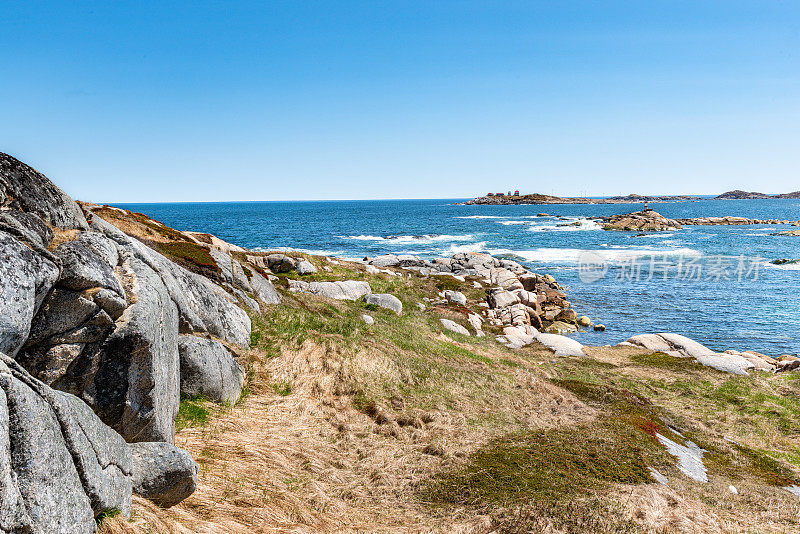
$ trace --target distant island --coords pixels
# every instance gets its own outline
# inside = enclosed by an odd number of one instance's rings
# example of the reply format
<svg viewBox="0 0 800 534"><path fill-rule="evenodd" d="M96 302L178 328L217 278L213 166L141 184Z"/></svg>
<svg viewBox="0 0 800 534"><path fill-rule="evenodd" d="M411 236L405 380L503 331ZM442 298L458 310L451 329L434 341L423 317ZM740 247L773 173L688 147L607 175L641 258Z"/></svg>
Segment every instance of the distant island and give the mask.
<svg viewBox="0 0 800 534"><path fill-rule="evenodd" d="M631 194L624 196L615 196L600 198L576 197L562 197L537 193L527 194L520 194L519 191L504 193L492 193L460 203L460 205L516 205L539 204L629 204L649 202L657 203L666 202L681 202L702 200L702 197L687 195L648 196L650 195ZM748 192L741 190L733 190L713 198L718 199L800 199L800 191L789 193L773 195L756 192Z"/></svg>
<svg viewBox="0 0 800 534"><path fill-rule="evenodd" d="M634 194L604 198L568 197L561 197L536 193L520 195L517 191L509 194L497 193L492 193L461 203L463 205L510 205L533 204L621 204L651 202L675 202L701 200L699 197L686 195L666 196L649 196Z"/></svg>
<svg viewBox="0 0 800 534"><path fill-rule="evenodd" d="M734 190L722 194L714 198L717 199L800 199L800 191L789 193L773 195L757 192L748 192L741 190Z"/></svg>

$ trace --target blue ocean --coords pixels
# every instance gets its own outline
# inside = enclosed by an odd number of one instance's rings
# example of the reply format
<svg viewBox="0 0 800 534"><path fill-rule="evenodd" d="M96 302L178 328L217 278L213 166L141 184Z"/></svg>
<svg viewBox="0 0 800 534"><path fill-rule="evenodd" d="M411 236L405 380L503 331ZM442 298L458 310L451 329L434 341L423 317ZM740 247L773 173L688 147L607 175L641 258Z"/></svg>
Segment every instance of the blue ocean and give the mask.
<svg viewBox="0 0 800 534"><path fill-rule="evenodd" d="M517 260L536 272L550 273L565 287L576 311L607 327L605 332L586 332L573 335L583 343L599 345L618 343L635 334L666 331L684 334L717 350L753 350L772 355L800 354L800 264L774 265L772 259L800 259L800 237L773 235L782 230L797 229L787 225L713 226L688 226L674 232L643 233L603 231L593 218L638 210L642 205L537 205L517 206L457 205L458 200L384 200L380 201L334 201L129 204L119 206L145 214L177 229L207 232L242 247L262 249L292 249L345 258L359 258L387 253L409 253L431 258L466 251L480 251ZM800 220L800 200L708 200L655 204L650 206L668 218L680 218L733 215L757 219Z"/></svg>

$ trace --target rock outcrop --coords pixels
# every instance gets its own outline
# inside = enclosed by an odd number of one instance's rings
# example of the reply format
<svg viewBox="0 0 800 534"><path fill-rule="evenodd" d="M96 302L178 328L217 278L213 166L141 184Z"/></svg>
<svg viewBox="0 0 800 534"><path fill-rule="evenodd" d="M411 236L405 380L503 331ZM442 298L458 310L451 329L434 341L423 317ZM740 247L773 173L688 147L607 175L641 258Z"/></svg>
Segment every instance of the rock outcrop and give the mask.
<svg viewBox="0 0 800 534"><path fill-rule="evenodd" d="M245 375L243 368L235 359L232 353L221 343L212 339L202 338L190 335L181 335L178 340L178 346L180 357L180 389L181 393L192 396L197 396L201 395L213 401L222 403L235 404L241 393Z"/></svg>
<svg viewBox="0 0 800 534"><path fill-rule="evenodd" d="M658 334L646 334L634 336L628 339L625 344L641 347L654 352L661 352L675 357L692 358L702 365L733 374L746 375L748 370L755 367L752 362L738 354L718 353L691 339L681 335L672 333L660 333Z"/></svg>
<svg viewBox="0 0 800 534"><path fill-rule="evenodd" d="M773 195L757 192L748 192L741 190L734 190L722 194L716 197L716 199L792 199L800 198L800 191L789 193Z"/></svg>
<svg viewBox="0 0 800 534"><path fill-rule="evenodd" d="M637 212L601 218L603 229L608 230L635 231L660 231L681 229L682 227L680 223L674 220L666 218L657 212L652 210L645 210Z"/></svg>
<svg viewBox="0 0 800 534"><path fill-rule="evenodd" d="M75 397L52 389L32 377L11 358L0 352L0 532L61 533L90 533L95 531L95 517L105 511L118 510L126 514L130 513L131 495L131 456L128 446L121 436L102 423L87 405Z"/></svg>
<svg viewBox="0 0 800 534"><path fill-rule="evenodd" d="M199 467L187 452L162 442L141 442L130 445L131 457L131 480L133 489L136 494L146 498L163 507L170 507L180 502L192 494L197 486L197 476Z"/></svg>
<svg viewBox="0 0 800 534"><path fill-rule="evenodd" d="M765 225L788 224L792 224L797 221L770 219L750 219L745 217L731 216L725 216L721 217L708 217L686 218L674 219L682 225L690 226L694 225L703 226L742 225Z"/></svg>
<svg viewBox="0 0 800 534"><path fill-rule="evenodd" d="M351 280L343 281L309 282L294 280L288 281L290 291L308 293L336 300L358 300L372 292L368 282Z"/></svg>
<svg viewBox="0 0 800 534"><path fill-rule="evenodd" d="M50 226L63 229L86 229L88 224L78 205L65 193L42 174L11 156L0 152L0 209L27 213L36 216Z"/></svg>
<svg viewBox="0 0 800 534"><path fill-rule="evenodd" d="M261 268L243 260L245 250L208 235L179 232L139 214L107 206L79 205L41 174L9 156L0 153L0 517L0 532L93 532L95 515L113 509L129 513L132 490L168 506L190 495L196 484L196 466L186 452L172 446L181 388L224 402L235 402L242 388L243 372L230 351L249 348L251 324L241 303L270 304L281 299ZM133 465L128 441L158 444L138 449ZM150 466L133 484L137 464Z"/></svg>
<svg viewBox="0 0 800 534"><path fill-rule="evenodd" d="M471 336L470 332L463 326L453 321L448 319L442 318L440 322L444 328L450 331L466 336Z"/></svg>
<svg viewBox="0 0 800 534"><path fill-rule="evenodd" d="M402 302L396 297L390 294L367 294L364 298L366 304L388 309L398 315L402 315L403 306Z"/></svg>

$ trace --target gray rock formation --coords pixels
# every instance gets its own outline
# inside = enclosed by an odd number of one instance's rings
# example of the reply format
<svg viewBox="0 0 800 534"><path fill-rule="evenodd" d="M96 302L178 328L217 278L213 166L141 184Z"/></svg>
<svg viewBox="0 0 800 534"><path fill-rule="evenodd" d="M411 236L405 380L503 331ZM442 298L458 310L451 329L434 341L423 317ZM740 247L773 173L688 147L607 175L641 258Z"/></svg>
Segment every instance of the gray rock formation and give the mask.
<svg viewBox="0 0 800 534"><path fill-rule="evenodd" d="M260 300L266 304L280 304L282 300L279 294L271 282L267 278L263 277L260 273L253 271L249 280L255 296Z"/></svg>
<svg viewBox="0 0 800 534"><path fill-rule="evenodd" d="M268 268L275 273L282 273L289 272L297 268L297 260L283 254L271 254L265 258Z"/></svg>
<svg viewBox="0 0 800 534"><path fill-rule="evenodd" d="M461 334L461 335L470 336L469 331L463 326L451 320L442 318L440 321L443 327L448 330Z"/></svg>
<svg viewBox="0 0 800 534"><path fill-rule="evenodd" d="M128 446L120 436L101 422L88 406L73 396L53 390L31 376L8 356L0 353L0 532L61 533L90 533L95 531L94 517L104 511L117 509L126 515L130 513L131 491L131 458Z"/></svg>
<svg viewBox="0 0 800 534"><path fill-rule="evenodd" d="M225 346L214 340L188 335L179 336L178 345L180 356L180 391L185 394L194 396L201 395L213 401L218 402L233 404L239 399L244 381L244 370Z"/></svg>
<svg viewBox="0 0 800 534"><path fill-rule="evenodd" d="M14 237L0 230L0 351L14 356L24 343L29 333L32 319L59 276L59 269L55 262L37 253Z"/></svg>
<svg viewBox="0 0 800 534"><path fill-rule="evenodd" d="M367 281L354 281L350 280L346 281L324 282L307 282L295 280L288 280L290 291L309 293L337 300L357 300L366 295L371 294L371 289Z"/></svg>
<svg viewBox="0 0 800 534"><path fill-rule="evenodd" d="M391 310L398 315L402 315L403 306L402 302L396 297L390 294L369 294L364 297L366 304L380 307Z"/></svg>
<svg viewBox="0 0 800 534"><path fill-rule="evenodd" d="M86 229L87 223L85 217L77 204L59 188L52 183L47 177L13 157L0 152L0 208L11 209L37 215L44 221L54 227L66 229Z"/></svg>
<svg viewBox="0 0 800 534"><path fill-rule="evenodd" d="M298 274L302 275L306 275L311 274L318 272L317 268L309 261L305 259L301 259L297 265L297 270Z"/></svg>
<svg viewBox="0 0 800 534"><path fill-rule="evenodd" d="M195 490L197 467L187 453L172 446L181 382L179 334L188 376L206 375L202 393L231 403L239 394L244 373L222 343L189 335L213 336L232 346L249 347L251 321L234 296L208 279L184 269L90 211L98 206L87 205L87 213L42 175L5 154L0 154L0 352L0 438L0 532L94 532L96 514L113 509L129 513L133 470L128 441L160 441L160 446L137 448L138 489L164 506L174 504ZM271 283L233 258L231 245L223 253L209 252L221 263L222 277L230 291L253 293L264 302L281 301ZM61 244L49 251L55 235Z"/></svg>
<svg viewBox="0 0 800 534"><path fill-rule="evenodd" d="M467 306L467 300L465 295L459 291L445 290L444 293L444 298L448 301L455 304L462 306Z"/></svg>
<svg viewBox="0 0 800 534"><path fill-rule="evenodd" d="M746 375L748 370L754 368L754 364L747 359L738 354L717 353L701 344L684 336L671 333L661 333L657 334L646 334L634 336L627 340L627 344L641 347L654 352L662 352L677 357L692 358L702 365L714 368L720 371L735 374Z"/></svg>
<svg viewBox="0 0 800 534"><path fill-rule="evenodd" d="M390 267L395 267L400 264L400 260L396 255L392 254L386 254L384 255L373 258L370 264L379 269Z"/></svg>
<svg viewBox="0 0 800 534"><path fill-rule="evenodd" d="M133 490L136 494L146 498L163 507L170 507L180 502L192 494L197 486L197 476L199 467L187 452L172 445L161 442L141 442L130 445L132 460L132 478Z"/></svg>
<svg viewBox="0 0 800 534"><path fill-rule="evenodd" d="M174 421L177 414L179 399L178 310L161 278L147 265L134 257L128 257L121 267L131 284L129 291L135 298L135 302L127 308L117 323L114 331L91 356L92 366L98 367L92 383L88 385L83 396L88 399L105 422L119 431L127 441L174 441Z"/></svg>
<svg viewBox="0 0 800 534"><path fill-rule="evenodd" d="M221 288L202 276L184 269L130 236L98 217L93 217L91 224L93 228L115 242L119 248L147 265L158 274L179 312L181 333L204 332L242 347L249 347L250 329L250 320L245 311L235 304L234 298Z"/></svg>

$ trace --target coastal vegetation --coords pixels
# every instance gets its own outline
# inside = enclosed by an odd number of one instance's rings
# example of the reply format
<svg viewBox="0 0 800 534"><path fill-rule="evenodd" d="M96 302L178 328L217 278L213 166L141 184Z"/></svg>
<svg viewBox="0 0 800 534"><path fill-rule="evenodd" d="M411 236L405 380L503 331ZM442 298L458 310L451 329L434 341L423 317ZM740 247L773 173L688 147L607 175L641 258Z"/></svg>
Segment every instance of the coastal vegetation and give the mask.
<svg viewBox="0 0 800 534"><path fill-rule="evenodd" d="M792 373L751 372L748 376L731 376L686 359L633 347L584 347L587 356L554 357L551 351L536 343L512 351L491 338L458 335L441 328L440 317L464 320L457 304L416 307L440 294L439 276L368 274L362 265L307 256L319 269L315 281L366 280L377 291L393 293L404 303L403 316L356 301L338 301L289 291L279 280L283 303L252 315L254 345L245 357L250 394L242 403L185 426L175 437L201 463L198 491L178 506L163 511L137 499L131 520L117 517L103 523L104 532L144 532L148 527L180 532L223 526L226 531L299 529L365 531L393 529L485 531L658 532L670 530L731 531L795 530L800 527L796 497L784 488L800 481L798 430L800 383ZM655 436L661 435L681 445L691 442L704 449L707 484L686 477ZM448 290L472 291L472 281L446 277ZM668 487L656 482L650 468L668 479ZM286 282L301 276L292 272L279 275ZM363 322L365 312L375 318L372 326ZM468 308L480 309L471 298Z"/></svg>

